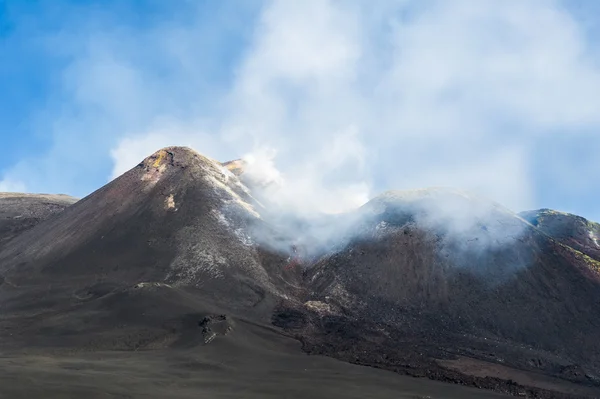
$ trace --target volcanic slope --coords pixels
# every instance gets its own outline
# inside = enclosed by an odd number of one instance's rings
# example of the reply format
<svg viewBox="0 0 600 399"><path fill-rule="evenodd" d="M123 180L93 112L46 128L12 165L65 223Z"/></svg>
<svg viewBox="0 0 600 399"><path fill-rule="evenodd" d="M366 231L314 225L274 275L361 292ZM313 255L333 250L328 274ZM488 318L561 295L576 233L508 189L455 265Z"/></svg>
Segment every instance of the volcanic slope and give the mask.
<svg viewBox="0 0 600 399"><path fill-rule="evenodd" d="M219 397L250 397L329 398L340 394L347 398L496 397L500 395L460 387L409 379L385 371L363 368L319 356L308 357L301 352L299 344L271 325L272 310L280 302L300 296L301 274L298 269L287 270L288 257L261 249L246 232L249 226L261 225L260 208L237 178L219 164L186 148L173 147L158 151L124 175L80 201L11 240L0 253L0 371L0 397L162 397L185 398L202 396Z"/></svg>
<svg viewBox="0 0 600 399"><path fill-rule="evenodd" d="M346 245L322 258L304 273L309 293L303 307L283 306L274 323L302 335L305 349L311 353L330 355L359 364L366 364L430 378L454 379L447 371L451 369L467 375L491 378L473 384L519 394L518 389L504 384L510 380L532 387L571 394L600 396L600 342L597 337L600 320L600 263L553 239L523 219L499 206L454 190L433 189L408 192L390 192L372 200L361 209L360 223L354 227ZM548 392L541 394L534 389L529 394L550 397ZM464 383L469 380L456 378Z"/></svg>
<svg viewBox="0 0 600 399"><path fill-rule="evenodd" d="M75 203L78 199L65 195L30 194L20 193L0 193L0 248L19 234L33 227L39 223L61 212L67 207Z"/></svg>
<svg viewBox="0 0 600 399"><path fill-rule="evenodd" d="M136 348L165 345L182 337L189 323L197 325L213 309L232 314L243 314L256 320L269 320L272 303L295 278L278 265L286 259L257 249L246 231L248 223L261 223L256 203L236 177L218 163L202 156L187 148L174 147L160 150L128 172L54 217L21 234L11 241L0 254L1 276L0 299L5 317L0 324L4 330L28 345L77 345L96 348ZM204 308L201 312L186 304L190 295L202 301ZM191 323L187 315L195 312L198 319Z"/></svg>
<svg viewBox="0 0 600 399"><path fill-rule="evenodd" d="M118 367L127 378L169 369L170 380L182 381L176 394L182 397L206 392L206 376L232 385L232 395L249 392L250 376L278 374L283 380L263 388L275 396L292 388L301 398L307 391L298 375L310 367L309 380L318 380L314 370L336 370L358 376L357 396L385 397L401 388L391 375L364 371L362 381L358 370L317 356L309 364L299 356L298 347L269 324L283 327L301 340L306 351L411 374L530 396L579 395L595 396L598 371L598 264L594 260L548 236L536 227L499 206L449 189L385 193L348 218L360 221L342 233L341 246L307 267L303 275L298 267L290 268L288 254L271 252L258 244L253 233L270 234L268 223L260 215L265 211L237 177L244 169L234 168L235 174L222 165L185 148L171 147L156 152L124 175L89 196L11 239L0 252L0 348L7 363L2 371L16 380L30 381L32 375L46 375L34 390L66 394L51 385L54 378L78 378L86 384L70 387L81 394L113 382L128 385L127 380L108 377L102 370ZM419 384L418 394L440 397L437 385ZM381 384L397 388L372 392L375 378L384 378ZM465 397L472 392L454 387L444 393ZM182 382L193 372L197 386L191 389ZM6 395L27 397L35 392L11 390ZM72 368L93 370L95 378L88 378ZM148 394L140 385L135 392L118 391L114 394ZM328 376L330 382L343 381L334 373ZM116 355L114 350L134 351L129 355ZM234 369L239 372L235 383L229 376ZM266 393L253 390L258 398Z"/></svg>
<svg viewBox="0 0 600 399"><path fill-rule="evenodd" d="M576 250L600 262L600 224L588 220L580 216L548 209L539 209L541 210L523 212L519 215L543 232L561 243L567 245Z"/></svg>

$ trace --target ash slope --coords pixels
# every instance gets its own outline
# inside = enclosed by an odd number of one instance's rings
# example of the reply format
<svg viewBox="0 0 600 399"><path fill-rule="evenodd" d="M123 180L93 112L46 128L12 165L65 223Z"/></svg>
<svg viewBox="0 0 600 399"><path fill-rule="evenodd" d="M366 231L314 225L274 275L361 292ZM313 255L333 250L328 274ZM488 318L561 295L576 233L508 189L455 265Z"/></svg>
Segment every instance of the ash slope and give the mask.
<svg viewBox="0 0 600 399"><path fill-rule="evenodd" d="M160 398L188 399L197 398L254 398L327 399L341 397L351 399L371 398L376 399L454 398L467 399L481 398L500 399L507 396L465 387L403 377L387 371L357 366L320 356L307 356L301 351L297 341L282 335L272 328L237 320L234 331L205 345L189 345L156 350L83 352L32 351L28 348L27 353L3 353L0 357L0 396L12 399L47 398Z"/></svg>
<svg viewBox="0 0 600 399"><path fill-rule="evenodd" d="M600 263L553 239L523 219L498 206L448 190L425 190L407 193L391 192L373 200L360 211L367 215L355 230L362 231L342 249L327 255L305 272L305 280L309 290L304 308L286 307L276 319L279 324L304 336L305 347L312 353L326 354L355 362L433 378L449 378L439 365L473 376L480 376L483 368L492 381L475 383L519 395L519 388L505 386L493 377L503 376L534 388L528 394L549 397L549 392L539 393L535 388L559 391L565 394L583 394L600 395L600 344L596 338L600 320ZM570 383L590 386L580 391ZM451 216L463 211L472 218Z"/></svg>
<svg viewBox="0 0 600 399"><path fill-rule="evenodd" d="M523 212L519 215L524 218L543 232L559 242L568 246L600 262L600 224L588 220L579 216L547 209L541 209L534 211Z"/></svg>
<svg viewBox="0 0 600 399"><path fill-rule="evenodd" d="M4 314L0 321L5 345L28 346L70 346L95 349L134 349L163 347L190 339L188 332L193 331L204 318L215 313L242 314L256 321L269 321L272 304L283 294L283 289L294 282L294 276L277 266L285 259L262 251L253 244L246 230L249 223L262 223L253 200L239 180L219 164L186 148L173 147L160 150L128 172L54 217L19 235L0 252L0 300ZM207 337L199 336L193 339L211 339L211 326L204 326Z"/></svg>
<svg viewBox="0 0 600 399"><path fill-rule="evenodd" d="M0 193L0 248L8 242L23 232L33 227L39 223L58 214L77 201L77 199L66 195L31 194L19 193Z"/></svg>
<svg viewBox="0 0 600 399"><path fill-rule="evenodd" d="M356 367L332 359L304 356L297 343L270 325L273 309L282 299L300 297L301 271L286 270L287 256L263 250L247 235L248 226L261 226L260 208L237 178L217 163L185 148L166 148L149 157L132 170L57 215L20 234L0 252L0 365L1 373L0 396L12 397L173 397L267 397L329 397L341 393L349 397L481 397L483 393L466 388L405 379L388 372ZM487 392L483 397L502 397ZM269 233L268 225L260 232Z"/></svg>
<svg viewBox="0 0 600 399"><path fill-rule="evenodd" d="M294 253L276 253L259 243L278 239L276 231L261 215L268 214L237 177L243 177L243 165L218 163L185 148L173 147L158 151L121 177L56 215L12 239L0 253L0 349L21 356L24 348L43 357L60 349L76 353L112 350L155 351L162 354L188 353L197 360L209 352L258 361L244 369L232 359L218 365L226 376L233 370L275 372L291 361L294 372L302 372L301 362L279 331L267 327L271 322L301 340L305 351L413 375L535 397L570 397L595 393L598 347L594 340L599 323L597 262L554 240L524 220L498 206L445 190L386 194L348 218L360 221L342 234L344 245L329 248L329 253L316 259L301 259ZM477 216L474 223L453 223L451 215L466 208ZM438 213L432 204L441 199L452 205L449 212ZM368 382L357 377L359 395L375 396L365 388ZM294 390L307 385L287 375ZM124 363L137 371L136 354ZM330 367L341 372L348 369L333 361ZM429 384L421 382L422 392L434 392ZM279 387L265 393L280 396ZM279 358L266 367L269 355ZM177 376L187 372L174 367Z"/></svg>

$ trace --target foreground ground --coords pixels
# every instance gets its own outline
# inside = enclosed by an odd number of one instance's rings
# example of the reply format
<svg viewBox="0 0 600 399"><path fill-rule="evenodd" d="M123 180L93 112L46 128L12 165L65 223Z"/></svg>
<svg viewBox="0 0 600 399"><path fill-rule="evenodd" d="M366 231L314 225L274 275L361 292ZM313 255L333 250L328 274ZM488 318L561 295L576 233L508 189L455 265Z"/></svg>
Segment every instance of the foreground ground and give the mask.
<svg viewBox="0 0 600 399"><path fill-rule="evenodd" d="M287 338L268 328L238 322L236 331L202 346L155 351L70 353L62 351L45 351L6 353L0 354L0 398L134 398L333 398L337 397L350 398L502 398L507 396L496 393L403 376L391 372L344 363L330 358L303 354L297 341Z"/></svg>

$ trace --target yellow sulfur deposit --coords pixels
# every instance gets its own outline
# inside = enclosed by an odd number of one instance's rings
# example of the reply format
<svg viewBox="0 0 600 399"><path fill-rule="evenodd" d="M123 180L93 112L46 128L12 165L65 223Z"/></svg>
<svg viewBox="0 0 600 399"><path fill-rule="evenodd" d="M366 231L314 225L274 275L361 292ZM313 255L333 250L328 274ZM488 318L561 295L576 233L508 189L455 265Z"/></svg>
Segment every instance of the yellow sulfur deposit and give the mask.
<svg viewBox="0 0 600 399"><path fill-rule="evenodd" d="M166 151L162 150L161 149L158 153L158 155L154 163L153 162L153 167L158 167L165 158L167 154L166 155Z"/></svg>

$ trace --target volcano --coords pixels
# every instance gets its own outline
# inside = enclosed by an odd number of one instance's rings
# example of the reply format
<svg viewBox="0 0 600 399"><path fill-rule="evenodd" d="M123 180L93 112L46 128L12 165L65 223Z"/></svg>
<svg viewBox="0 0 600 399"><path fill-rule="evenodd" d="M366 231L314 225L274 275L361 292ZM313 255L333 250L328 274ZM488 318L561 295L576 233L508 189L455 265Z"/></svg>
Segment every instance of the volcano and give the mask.
<svg viewBox="0 0 600 399"><path fill-rule="evenodd" d="M166 148L152 155L126 174L51 218L13 239L0 254L3 282L0 298L5 312L29 318L27 325L9 324L14 336L28 346L64 344L108 350L163 346L182 337L186 314L196 308L201 321L213 309L251 316L256 320L269 320L271 303L284 294L284 273L275 258L270 262L263 262L264 253L254 246L246 230L249 223L262 223L247 189L225 168L218 163L185 148ZM185 303L187 295L203 302L200 308L187 305L179 309L171 303Z"/></svg>
<svg viewBox="0 0 600 399"><path fill-rule="evenodd" d="M508 395L551 398L600 397L600 344L596 339L600 318L600 267L597 225L574 216L546 210L515 214L496 204L456 190L444 188L384 193L357 210L321 223L340 225L324 244L304 235L309 220L277 218L244 178L244 161L220 163L185 147L169 147L158 151L121 176L80 201L64 196L3 195L0 199L0 346L2 377L0 396L12 397L261 397L504 397ZM283 219L296 223L282 229Z"/></svg>
<svg viewBox="0 0 600 399"><path fill-rule="evenodd" d="M366 223L366 233L351 242L341 250L328 255L306 271L306 281L310 288L307 300L329 310L324 316L309 311L299 329L306 331L306 345L312 352L336 356L362 364L394 369L417 375L438 375L437 365L474 375L494 377L501 372L515 380L547 388L556 389L562 380L594 386L598 381L599 342L594 338L600 321L597 310L600 305L600 262L550 236L518 216L493 204L488 204L484 220L476 217L459 229L439 213L434 220L426 214L434 209L430 202L452 203L452 213L460 210L455 204L462 204L476 214L483 204L453 192L426 191L419 193L389 193L373 200L365 208L377 210ZM353 336L350 345L343 325L357 323L370 331L369 335ZM578 391L572 387L558 390L571 393ZM522 371L525 375L509 372L508 368ZM547 391L542 397L552 396Z"/></svg>

